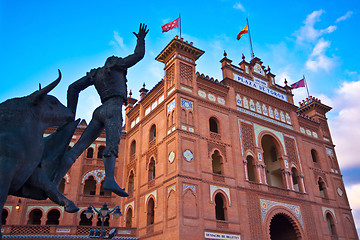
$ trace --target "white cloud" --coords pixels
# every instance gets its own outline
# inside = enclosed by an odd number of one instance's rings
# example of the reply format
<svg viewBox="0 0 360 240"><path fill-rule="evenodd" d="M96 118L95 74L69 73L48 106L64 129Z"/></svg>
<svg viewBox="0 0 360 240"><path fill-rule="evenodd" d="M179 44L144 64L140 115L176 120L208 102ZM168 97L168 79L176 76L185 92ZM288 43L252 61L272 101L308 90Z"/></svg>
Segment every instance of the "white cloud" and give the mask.
<svg viewBox="0 0 360 240"><path fill-rule="evenodd" d="M338 157L338 161L342 169L346 169L360 166L360 160L358 156L358 144L360 137L360 128L356 127L360 121L360 79L359 81L349 82L344 82L336 92L332 102L334 109L333 111L337 113L336 116L329 119L329 123L334 143L337 145L336 150Z"/></svg>
<svg viewBox="0 0 360 240"><path fill-rule="evenodd" d="M245 12L245 8L243 6L240 2L237 2L234 6L234 8L243 11L241 12Z"/></svg>
<svg viewBox="0 0 360 240"><path fill-rule="evenodd" d="M325 54L326 50L330 47L331 44L330 41L325 41L322 37L317 43L313 49L313 50L306 63L306 68L310 70L315 72L322 69L328 72L335 66L335 59L333 58L327 57Z"/></svg>
<svg viewBox="0 0 360 240"><path fill-rule="evenodd" d="M346 14L340 17L336 20L336 23L343 21L351 17L353 13L352 11L348 11Z"/></svg>
<svg viewBox="0 0 360 240"><path fill-rule="evenodd" d="M127 52L127 48L122 37L121 37L117 31L114 31L114 40L112 40L110 41L110 45L113 46L116 53L119 54L123 52Z"/></svg>
<svg viewBox="0 0 360 240"><path fill-rule="evenodd" d="M297 31L293 34L296 36L296 41L298 44L302 44L306 42L314 42L320 37L325 34L331 33L335 31L337 28L336 26L330 26L324 29L315 29L314 24L315 26L315 23L320 21L320 16L326 11L322 10L318 10L313 12L307 16L303 26Z"/></svg>

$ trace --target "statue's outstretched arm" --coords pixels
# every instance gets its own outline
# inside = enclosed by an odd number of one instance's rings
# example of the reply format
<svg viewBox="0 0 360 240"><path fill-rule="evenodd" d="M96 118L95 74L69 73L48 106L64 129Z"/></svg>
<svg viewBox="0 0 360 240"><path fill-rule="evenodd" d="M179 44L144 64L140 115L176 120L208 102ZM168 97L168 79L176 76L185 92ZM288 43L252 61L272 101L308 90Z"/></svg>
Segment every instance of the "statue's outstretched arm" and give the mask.
<svg viewBox="0 0 360 240"><path fill-rule="evenodd" d="M94 83L90 79L89 74L86 76L81 78L73 83L68 87L67 96L67 107L71 109L74 113L75 115L77 106L79 93L83 90Z"/></svg>
<svg viewBox="0 0 360 240"><path fill-rule="evenodd" d="M145 51L145 37L147 34L149 30L147 29L147 25L143 24L140 24L139 31L138 33L133 32L134 34L137 38L137 44L133 54L130 55L118 61L121 61L120 65L124 67L128 68L134 65L138 62L144 57Z"/></svg>

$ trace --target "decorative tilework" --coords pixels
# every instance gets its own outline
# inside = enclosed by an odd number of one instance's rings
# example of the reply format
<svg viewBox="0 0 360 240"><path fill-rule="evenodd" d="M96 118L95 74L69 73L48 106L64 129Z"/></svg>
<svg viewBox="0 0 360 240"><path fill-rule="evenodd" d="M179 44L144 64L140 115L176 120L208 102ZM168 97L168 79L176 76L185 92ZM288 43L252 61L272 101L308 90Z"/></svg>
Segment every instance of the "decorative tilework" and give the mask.
<svg viewBox="0 0 360 240"><path fill-rule="evenodd" d="M343 196L343 192L342 189L338 187L337 190L338 195L341 197Z"/></svg>
<svg viewBox="0 0 360 240"><path fill-rule="evenodd" d="M223 105L225 105L225 99L220 97L217 98L218 103L219 103Z"/></svg>
<svg viewBox="0 0 360 240"><path fill-rule="evenodd" d="M175 184L169 187L168 188L168 195L172 189L174 191L176 192L176 185Z"/></svg>
<svg viewBox="0 0 360 240"><path fill-rule="evenodd" d="M313 137L318 138L318 137L317 133L313 131L312 133Z"/></svg>
<svg viewBox="0 0 360 240"><path fill-rule="evenodd" d="M258 157L259 161L263 161L262 153L258 152L257 155L258 153Z"/></svg>
<svg viewBox="0 0 360 240"><path fill-rule="evenodd" d="M256 108L258 113L262 114L262 110L261 106L259 102L256 103Z"/></svg>
<svg viewBox="0 0 360 240"><path fill-rule="evenodd" d="M95 170L91 171L86 174L85 175L82 179L81 183L85 183L84 182L90 175L95 177L93 178L97 179L96 180L98 184L105 178L105 171L103 170Z"/></svg>
<svg viewBox="0 0 360 240"><path fill-rule="evenodd" d="M238 106L242 106L242 99L240 95L238 93L236 96L236 103Z"/></svg>
<svg viewBox="0 0 360 240"><path fill-rule="evenodd" d="M308 129L306 129L306 134L310 136L312 135L310 130Z"/></svg>
<svg viewBox="0 0 360 240"><path fill-rule="evenodd" d="M288 113L286 113L285 119L286 117L286 122L291 125L291 121L290 117Z"/></svg>
<svg viewBox="0 0 360 240"><path fill-rule="evenodd" d="M286 155L287 155L286 150L284 147L285 145L283 134L279 132L269 128L256 124L254 124L255 137L256 141L256 144L259 148L258 138L259 134L263 131L266 130L272 132L280 141L285 154Z"/></svg>
<svg viewBox="0 0 360 240"><path fill-rule="evenodd" d="M250 110L255 111L256 109L255 110L255 105L252 99L250 99Z"/></svg>
<svg viewBox="0 0 360 240"><path fill-rule="evenodd" d="M152 105L152 110L154 110L157 106L158 104L156 100Z"/></svg>
<svg viewBox="0 0 360 240"><path fill-rule="evenodd" d="M285 168L289 168L289 164L287 160L284 160Z"/></svg>
<svg viewBox="0 0 360 240"><path fill-rule="evenodd" d="M285 117L283 112L281 110L280 115L280 117L282 122L285 122Z"/></svg>
<svg viewBox="0 0 360 240"><path fill-rule="evenodd" d="M169 103L167 107L167 111L170 112L175 108L175 98L173 101Z"/></svg>
<svg viewBox="0 0 360 240"><path fill-rule="evenodd" d="M268 112L267 108L265 104L263 104L262 107L262 111L264 115L268 116Z"/></svg>
<svg viewBox="0 0 360 240"><path fill-rule="evenodd" d="M335 212L333 208L323 207L322 208L323 216L325 221L326 221L326 217L325 213L326 211L330 211L333 215L337 223Z"/></svg>
<svg viewBox="0 0 360 240"><path fill-rule="evenodd" d="M151 110L151 107L148 107L145 111L145 116L149 114Z"/></svg>
<svg viewBox="0 0 360 240"><path fill-rule="evenodd" d="M184 107L185 109L189 109L193 110L193 102L183 99L181 99L181 107Z"/></svg>
<svg viewBox="0 0 360 240"><path fill-rule="evenodd" d="M194 128L190 127L189 126L189 130L188 128L189 132L194 132Z"/></svg>
<svg viewBox="0 0 360 240"><path fill-rule="evenodd" d="M69 183L70 178L68 174L67 174L64 176L66 180L66 183Z"/></svg>
<svg viewBox="0 0 360 240"><path fill-rule="evenodd" d="M262 216L262 221L264 224L265 218L270 209L276 206L282 206L288 209L295 214L298 219L303 227L304 227L300 206L288 204L286 203L277 202L263 199L260 199L261 212Z"/></svg>
<svg viewBox="0 0 360 240"><path fill-rule="evenodd" d="M292 127L282 123L269 118L256 113L254 113L250 111L243 109L239 107L237 107L237 111L238 110L242 112L253 116L264 120L278 125L289 129L293 129Z"/></svg>
<svg viewBox="0 0 360 240"><path fill-rule="evenodd" d="M161 101L162 103L164 99L164 95L162 95L158 98L160 99L158 101L160 105Z"/></svg>
<svg viewBox="0 0 360 240"><path fill-rule="evenodd" d="M147 194L146 193L145 200L145 213L147 208L146 205L147 201L151 195L154 196L155 206L156 208L157 204L157 190L154 190L154 191Z"/></svg>
<svg viewBox="0 0 360 240"><path fill-rule="evenodd" d="M269 111L268 109L269 113L269 117L274 118L274 114L271 106L269 106Z"/></svg>
<svg viewBox="0 0 360 240"><path fill-rule="evenodd" d="M134 205L135 205L134 201L131 202L126 204L124 208L124 211L127 211L128 207L131 206L133 211L133 212L132 216L135 217L135 209ZM124 218L124 221L126 221L126 218Z"/></svg>
<svg viewBox="0 0 360 240"><path fill-rule="evenodd" d="M214 185L210 185L210 200L212 204L213 202L212 200L214 192L218 190L222 190L227 196L229 200L229 206L231 206L231 201L229 188L222 187Z"/></svg>
<svg viewBox="0 0 360 240"><path fill-rule="evenodd" d="M279 113L277 109L276 108L274 112L275 118L275 119L280 120L280 118Z"/></svg>
<svg viewBox="0 0 360 240"><path fill-rule="evenodd" d="M333 150L329 148L326 148L326 152L329 156L333 156Z"/></svg>
<svg viewBox="0 0 360 240"><path fill-rule="evenodd" d="M300 127L300 132L304 134L305 134L305 129L302 127Z"/></svg>
<svg viewBox="0 0 360 240"><path fill-rule="evenodd" d="M185 150L183 154L186 160L186 161L190 162L193 158L194 156L192 152L188 149L186 150Z"/></svg>
<svg viewBox="0 0 360 240"><path fill-rule="evenodd" d="M196 193L196 187L192 185L184 184L183 185L183 191L184 191L189 188L195 193Z"/></svg>
<svg viewBox="0 0 360 240"><path fill-rule="evenodd" d="M206 98L206 92L202 91L203 90L198 90L198 95L201 97Z"/></svg>
<svg viewBox="0 0 360 240"><path fill-rule="evenodd" d="M243 98L244 108L249 109L248 101L246 97Z"/></svg>
<svg viewBox="0 0 360 240"><path fill-rule="evenodd" d="M209 100L214 101L216 101L216 97L212 94L209 93L208 96Z"/></svg>
<svg viewBox="0 0 360 240"><path fill-rule="evenodd" d="M192 89L182 86L181 85L181 89L186 90L184 91L192 92Z"/></svg>

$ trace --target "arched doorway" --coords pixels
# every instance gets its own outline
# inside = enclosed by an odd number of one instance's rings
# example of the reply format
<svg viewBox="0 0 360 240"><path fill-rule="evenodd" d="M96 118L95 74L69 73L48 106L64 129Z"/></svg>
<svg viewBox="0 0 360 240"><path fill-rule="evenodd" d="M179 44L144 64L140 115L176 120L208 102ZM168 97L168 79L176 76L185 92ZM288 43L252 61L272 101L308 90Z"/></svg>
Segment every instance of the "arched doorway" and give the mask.
<svg viewBox="0 0 360 240"><path fill-rule="evenodd" d="M127 228L131 228L132 226L132 219L133 213L132 215L132 210L133 209L129 208L126 215L126 226Z"/></svg>
<svg viewBox="0 0 360 240"><path fill-rule="evenodd" d="M52 210L48 212L50 213L47 214L47 218L46 225L59 225L59 222L60 214L59 210L55 209Z"/></svg>
<svg viewBox="0 0 360 240"><path fill-rule="evenodd" d="M87 218L85 212L86 211L83 211L80 216L80 220L79 225L82 226L92 226L92 222L93 216L90 217L90 219Z"/></svg>
<svg viewBox="0 0 360 240"><path fill-rule="evenodd" d="M95 195L96 193L96 185L97 183L93 176L89 176L87 180L85 182L84 186L84 190L83 194L86 195Z"/></svg>
<svg viewBox="0 0 360 240"><path fill-rule="evenodd" d="M266 135L262 137L261 142L263 153L264 162L266 166L266 178L268 185L276 187L284 188L284 184L282 171L282 167L280 162L281 152L280 146L278 146L277 142L273 137L269 135Z"/></svg>
<svg viewBox="0 0 360 240"><path fill-rule="evenodd" d="M2 225L6 225L6 220L8 216L8 210L7 209L3 209L2 214L1 223Z"/></svg>
<svg viewBox="0 0 360 240"><path fill-rule="evenodd" d="M39 209L35 209L31 211L29 215L29 219L27 224L30 225L41 225L42 211Z"/></svg>
<svg viewBox="0 0 360 240"><path fill-rule="evenodd" d="M270 239L273 240L297 240L302 239L297 236L297 234L296 229L294 228L293 224L290 220L289 217L284 214L276 214L272 219L270 223Z"/></svg>

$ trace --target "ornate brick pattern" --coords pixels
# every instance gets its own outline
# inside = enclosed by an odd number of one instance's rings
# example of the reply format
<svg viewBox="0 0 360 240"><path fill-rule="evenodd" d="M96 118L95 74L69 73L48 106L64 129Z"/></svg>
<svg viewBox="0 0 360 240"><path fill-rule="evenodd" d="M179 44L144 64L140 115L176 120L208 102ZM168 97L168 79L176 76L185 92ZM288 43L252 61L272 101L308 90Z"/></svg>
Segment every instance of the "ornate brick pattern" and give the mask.
<svg viewBox="0 0 360 240"><path fill-rule="evenodd" d="M313 215L313 212L311 206L309 205L304 204L302 207L305 226L305 231L308 235L308 239L317 240L318 240L316 225Z"/></svg>
<svg viewBox="0 0 360 240"><path fill-rule="evenodd" d="M166 71L165 77L166 76L167 89L168 89L174 85L175 75L175 68L174 63L173 65L169 67Z"/></svg>
<svg viewBox="0 0 360 240"><path fill-rule="evenodd" d="M218 149L220 152L221 156L222 156L224 161L226 161L226 151L225 146L218 144L216 144L212 142L208 142L208 156L211 157L212 153L213 155L214 149Z"/></svg>
<svg viewBox="0 0 360 240"><path fill-rule="evenodd" d="M192 67L186 64L182 63L180 63L180 78L181 82L187 84L187 85L191 85L193 76L192 73L193 73L192 68Z"/></svg>
<svg viewBox="0 0 360 240"><path fill-rule="evenodd" d="M10 235L11 234L46 234L50 233L50 227L48 226L13 226L11 229Z"/></svg>
<svg viewBox="0 0 360 240"><path fill-rule="evenodd" d="M327 123L325 120L319 119L320 124L320 128L322 131L324 136L329 137L330 135Z"/></svg>
<svg viewBox="0 0 360 240"><path fill-rule="evenodd" d="M241 125L241 131L243 146L245 151L250 150L254 152L255 152L254 137L254 133L253 126L249 124L242 122Z"/></svg>
<svg viewBox="0 0 360 240"><path fill-rule="evenodd" d="M247 200L248 212L249 216L248 216L250 228L251 238L249 239L265 239L262 231L262 227L260 223L261 221L261 210L259 205L259 201L258 197L254 194L252 193L248 193L247 196Z"/></svg>
<svg viewBox="0 0 360 240"><path fill-rule="evenodd" d="M289 161L291 167L291 163L297 164L298 162L296 150L295 143L294 139L288 137L284 137L285 143L285 145Z"/></svg>

